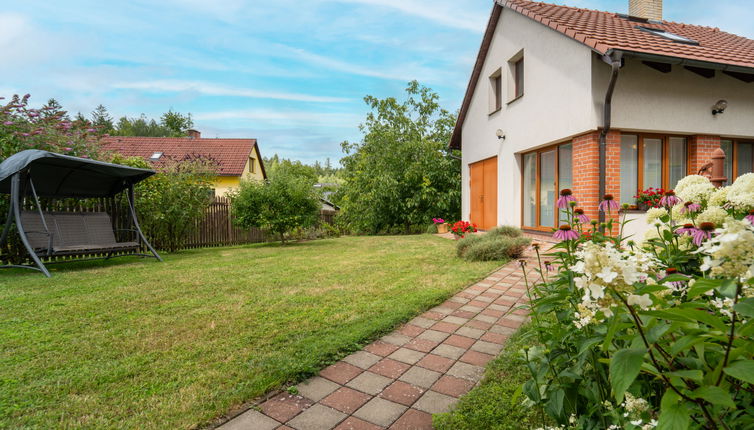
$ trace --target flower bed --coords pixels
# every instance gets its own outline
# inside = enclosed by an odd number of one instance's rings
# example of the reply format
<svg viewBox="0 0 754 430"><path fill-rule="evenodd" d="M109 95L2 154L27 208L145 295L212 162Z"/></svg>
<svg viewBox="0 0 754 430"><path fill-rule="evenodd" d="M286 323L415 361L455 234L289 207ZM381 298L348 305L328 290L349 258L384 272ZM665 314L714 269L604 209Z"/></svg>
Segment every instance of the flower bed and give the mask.
<svg viewBox="0 0 754 430"><path fill-rule="evenodd" d="M623 212L613 221L619 205L608 195L599 207L607 216L604 224L581 218L572 192L561 195L558 205L570 223L562 225L553 235L561 241L546 255L537 254L543 282L529 286L532 297L532 319L539 345L524 351L532 377L521 387L530 405L538 405L561 428L588 429L684 429L688 428L723 429L754 428L754 217L754 174L745 174L729 187L717 189L705 177L694 175L682 179L675 190L663 192L659 207L648 209L645 221L650 225L642 237L625 238L626 226L630 221ZM554 260L561 269L555 274L544 268L544 260Z"/></svg>

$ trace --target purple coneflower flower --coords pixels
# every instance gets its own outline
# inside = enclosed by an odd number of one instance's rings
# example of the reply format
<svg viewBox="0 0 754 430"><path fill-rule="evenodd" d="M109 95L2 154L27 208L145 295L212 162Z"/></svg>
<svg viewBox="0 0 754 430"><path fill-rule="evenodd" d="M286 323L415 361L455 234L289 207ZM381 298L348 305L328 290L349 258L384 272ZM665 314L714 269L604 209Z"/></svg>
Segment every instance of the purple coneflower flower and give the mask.
<svg viewBox="0 0 754 430"><path fill-rule="evenodd" d="M675 205L681 202L681 200L676 196L674 191L673 190L669 190L665 192L663 197L661 198L660 203L662 206L666 206L670 207Z"/></svg>
<svg viewBox="0 0 754 430"><path fill-rule="evenodd" d="M583 209L581 208L575 208L574 211L575 218L579 223L584 224L589 224L590 220L588 216L586 215L585 214Z"/></svg>
<svg viewBox="0 0 754 430"><path fill-rule="evenodd" d="M551 262L546 260L545 262L544 260L544 265L547 271L554 271L555 269Z"/></svg>
<svg viewBox="0 0 754 430"><path fill-rule="evenodd" d="M578 239L579 233L571 229L571 226L567 224L562 224L559 228L554 234L553 237L562 241L569 240L573 240Z"/></svg>
<svg viewBox="0 0 754 430"><path fill-rule="evenodd" d="M683 290L686 286L686 282L684 281L673 281L668 283L674 290L679 291ZM667 268L666 268L664 277L675 274L678 274L678 270L676 268L671 267Z"/></svg>
<svg viewBox="0 0 754 430"><path fill-rule="evenodd" d="M91 133L96 132L96 129L92 128L88 128L86 131Z"/></svg>
<svg viewBox="0 0 754 430"><path fill-rule="evenodd" d="M708 222L704 222L700 224L698 229L694 232L693 237L693 242L696 246L700 246L703 240L711 238L711 234L715 229L714 223Z"/></svg>
<svg viewBox="0 0 754 430"><path fill-rule="evenodd" d="M558 199L556 204L559 209L568 209L569 202L576 201L575 197L573 197L571 189L564 189L560 191L560 198Z"/></svg>
<svg viewBox="0 0 754 430"><path fill-rule="evenodd" d="M697 229L693 224L684 224L683 226L675 231L676 234L681 235L687 234L693 236Z"/></svg>
<svg viewBox="0 0 754 430"><path fill-rule="evenodd" d="M691 202L685 202L683 207L680 212L683 214L689 213L687 214L695 213L701 210L701 205Z"/></svg>
<svg viewBox="0 0 754 430"><path fill-rule="evenodd" d="M746 219L752 224L754 225L754 210L750 210L748 214L745 218Z"/></svg>
<svg viewBox="0 0 754 430"><path fill-rule="evenodd" d="M15 123L12 121L6 121L2 124L7 125L12 125Z"/></svg>
<svg viewBox="0 0 754 430"><path fill-rule="evenodd" d="M599 210L603 212L609 212L614 210L617 211L619 210L619 205L614 199L613 194L607 194L603 196L603 201L599 205Z"/></svg>

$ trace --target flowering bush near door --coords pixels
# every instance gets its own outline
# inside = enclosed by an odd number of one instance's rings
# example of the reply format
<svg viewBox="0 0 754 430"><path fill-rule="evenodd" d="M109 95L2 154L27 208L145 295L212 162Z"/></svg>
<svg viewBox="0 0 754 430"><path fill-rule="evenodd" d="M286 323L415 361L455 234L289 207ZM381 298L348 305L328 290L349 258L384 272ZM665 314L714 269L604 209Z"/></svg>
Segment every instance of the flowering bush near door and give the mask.
<svg viewBox="0 0 754 430"><path fill-rule="evenodd" d="M680 181L674 192L665 192L660 208L651 209L646 216L651 227L644 238L622 237L623 218L612 221L617 206L608 195L599 207L609 219L606 223L584 222L575 211L578 202L562 202L569 224L560 226L555 236L561 239L549 255L537 255L544 282L532 286L532 316L540 346L525 351L532 378L521 388L529 403L539 405L558 428L587 429L754 429L754 226L754 173L739 177L731 186L717 189L703 176L691 175ZM542 266L545 259L556 261L562 270L554 274Z"/></svg>

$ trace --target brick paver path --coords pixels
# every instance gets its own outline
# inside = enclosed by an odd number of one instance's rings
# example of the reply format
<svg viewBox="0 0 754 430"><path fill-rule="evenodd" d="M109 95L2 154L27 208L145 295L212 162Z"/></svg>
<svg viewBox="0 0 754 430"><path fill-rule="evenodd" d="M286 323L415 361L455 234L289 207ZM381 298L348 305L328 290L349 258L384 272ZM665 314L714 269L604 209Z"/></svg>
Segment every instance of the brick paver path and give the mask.
<svg viewBox="0 0 754 430"><path fill-rule="evenodd" d="M313 430L432 429L432 414L446 412L456 403L458 398L476 385L482 377L485 365L500 352L505 341L527 318L527 310L517 308L528 301L521 265L516 261L512 261L482 280L460 292L442 304L415 318L394 332L368 345L363 349L322 370L320 374L298 385L299 396L282 393L220 425L219 430L275 430L280 429ZM539 278L535 271L536 261L530 254L526 272L530 283Z"/></svg>

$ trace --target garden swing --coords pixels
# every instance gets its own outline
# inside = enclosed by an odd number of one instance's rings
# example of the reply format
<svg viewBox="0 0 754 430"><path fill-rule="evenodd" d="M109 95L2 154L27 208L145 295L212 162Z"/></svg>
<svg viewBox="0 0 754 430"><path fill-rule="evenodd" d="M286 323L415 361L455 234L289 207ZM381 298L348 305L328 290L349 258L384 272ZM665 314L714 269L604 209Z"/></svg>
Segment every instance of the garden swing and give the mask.
<svg viewBox="0 0 754 430"><path fill-rule="evenodd" d="M0 242L0 249L4 248L8 239L11 224L15 224L21 241L34 265L15 264L1 265L0 268L26 268L38 270L47 276L51 276L41 259L55 257L77 257L101 255L92 259L131 255L150 257L163 261L141 231L136 215L134 197L134 185L154 174L152 170L136 168L38 150L26 150L11 156L0 164L0 193L10 194L10 204ZM122 192L126 193L130 220L133 228L127 229L116 229L109 214L105 211L91 212L65 212L43 211L39 198L93 198L114 197ZM136 235L135 241L117 242L115 233L120 230L130 231ZM32 197L37 210L25 210L24 202L27 197ZM148 250L149 254L141 253L142 245Z"/></svg>

